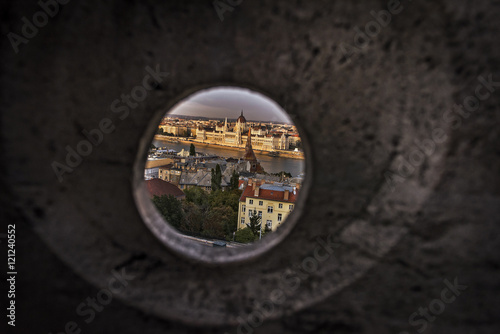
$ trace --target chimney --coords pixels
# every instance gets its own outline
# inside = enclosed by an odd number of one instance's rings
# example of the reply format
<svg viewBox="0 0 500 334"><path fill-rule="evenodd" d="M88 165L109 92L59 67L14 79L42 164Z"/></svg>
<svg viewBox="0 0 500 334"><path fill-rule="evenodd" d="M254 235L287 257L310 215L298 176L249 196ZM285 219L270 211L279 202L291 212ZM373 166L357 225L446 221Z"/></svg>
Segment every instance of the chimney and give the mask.
<svg viewBox="0 0 500 334"><path fill-rule="evenodd" d="M284 200L287 201L289 200L289 190L285 190L284 195Z"/></svg>
<svg viewBox="0 0 500 334"><path fill-rule="evenodd" d="M261 187L257 186L254 191L254 196L257 197L259 196L259 192L260 188Z"/></svg>

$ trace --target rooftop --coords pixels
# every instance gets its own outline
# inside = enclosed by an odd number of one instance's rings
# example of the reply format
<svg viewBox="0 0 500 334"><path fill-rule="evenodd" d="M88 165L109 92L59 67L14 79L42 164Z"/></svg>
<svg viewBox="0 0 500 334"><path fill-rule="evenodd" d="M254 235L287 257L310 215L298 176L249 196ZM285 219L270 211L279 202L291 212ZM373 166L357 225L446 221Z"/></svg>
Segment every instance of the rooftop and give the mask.
<svg viewBox="0 0 500 334"><path fill-rule="evenodd" d="M245 202L246 198L250 198L270 200L282 202L294 203L298 195L298 189L294 187L286 186L280 186L269 184L262 184L260 187L257 184L254 189L252 184L248 184L244 190L240 198L240 202ZM289 191L288 200L285 200L285 191ZM255 196L255 190L259 187L259 189L258 196Z"/></svg>
<svg viewBox="0 0 500 334"><path fill-rule="evenodd" d="M185 197L185 193L173 184L169 182L157 178L149 180L145 181L149 193L151 197L156 196L171 195L179 199Z"/></svg>

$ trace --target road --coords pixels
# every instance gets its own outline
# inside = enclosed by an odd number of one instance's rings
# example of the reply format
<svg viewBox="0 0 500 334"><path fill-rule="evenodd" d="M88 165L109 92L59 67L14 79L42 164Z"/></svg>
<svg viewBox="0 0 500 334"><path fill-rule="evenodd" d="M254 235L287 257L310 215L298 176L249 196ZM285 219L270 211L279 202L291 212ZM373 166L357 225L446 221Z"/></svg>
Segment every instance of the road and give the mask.
<svg viewBox="0 0 500 334"><path fill-rule="evenodd" d="M188 239L208 247L213 247L213 244L214 240L206 239L198 237L186 236L188 235L183 235L184 238ZM239 243L235 242L227 242L226 240L226 247L229 248L237 248L244 247L247 245Z"/></svg>

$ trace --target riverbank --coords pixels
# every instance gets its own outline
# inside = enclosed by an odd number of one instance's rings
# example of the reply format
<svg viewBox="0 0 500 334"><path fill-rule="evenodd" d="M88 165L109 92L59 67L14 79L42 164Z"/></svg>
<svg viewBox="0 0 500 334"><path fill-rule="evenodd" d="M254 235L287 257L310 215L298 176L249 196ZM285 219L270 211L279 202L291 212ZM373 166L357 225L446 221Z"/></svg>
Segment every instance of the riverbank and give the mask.
<svg viewBox="0 0 500 334"><path fill-rule="evenodd" d="M222 148L228 150L240 151L244 151L245 149L241 147L237 147L225 145L210 143L205 143L191 139L184 139L181 137L176 137L160 135L155 135L154 140L165 141L176 143L186 143L193 144L198 146L207 147ZM273 153L277 153L278 157L289 158L293 159L304 160L303 152L286 151L282 150L272 151L254 149L254 152L257 154L273 156Z"/></svg>
<svg viewBox="0 0 500 334"><path fill-rule="evenodd" d="M172 149L178 152L184 149L188 151L191 143L195 145L197 152L202 152L208 155L214 155L227 158L231 157L236 158L242 158L244 154L244 149L240 149L233 147L229 147L217 145L210 145L189 141L177 142L162 140L160 138L156 138L152 143L157 147L164 147L168 149ZM267 173L277 173L283 171L290 172L294 177L305 172L305 160L288 158L283 156L274 157L265 152L267 154L260 154L259 152L255 152L257 158Z"/></svg>

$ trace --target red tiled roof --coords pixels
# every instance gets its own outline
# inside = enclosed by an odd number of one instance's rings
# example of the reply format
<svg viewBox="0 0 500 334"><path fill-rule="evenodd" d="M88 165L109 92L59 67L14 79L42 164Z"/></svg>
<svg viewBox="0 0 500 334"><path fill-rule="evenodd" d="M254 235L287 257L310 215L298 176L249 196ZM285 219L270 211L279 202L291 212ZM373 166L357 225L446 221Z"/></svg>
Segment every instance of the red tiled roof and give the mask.
<svg viewBox="0 0 500 334"><path fill-rule="evenodd" d="M177 187L173 184L169 182L159 179L152 179L145 181L146 185L151 197L155 196L171 195L179 199L184 198L185 196L184 192Z"/></svg>
<svg viewBox="0 0 500 334"><path fill-rule="evenodd" d="M281 191L264 189L259 189L259 196L254 195L255 191L252 189L252 185L247 185L242 194L240 198L240 202L245 202L247 197L251 198L260 199L279 201L284 202L294 203L298 195L298 190L296 190L296 194L294 195L293 191L289 192L289 198L285 202L284 198L285 191Z"/></svg>

